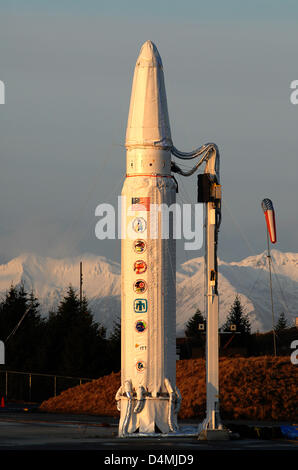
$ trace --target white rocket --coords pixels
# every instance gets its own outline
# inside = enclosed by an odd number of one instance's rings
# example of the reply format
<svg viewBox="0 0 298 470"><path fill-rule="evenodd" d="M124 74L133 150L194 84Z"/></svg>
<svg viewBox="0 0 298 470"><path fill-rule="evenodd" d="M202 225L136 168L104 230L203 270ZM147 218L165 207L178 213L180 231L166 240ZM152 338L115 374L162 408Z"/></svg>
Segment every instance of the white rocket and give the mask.
<svg viewBox="0 0 298 470"><path fill-rule="evenodd" d="M156 47L151 41L147 41L142 48L135 67L126 135L127 163L126 176L122 191L121 250L121 385L116 395L120 415L119 437L134 434L143 435L178 433L177 417L181 400L180 393L176 386L176 251L173 220L169 223L168 230L164 230L164 220L161 208L170 206L176 202L177 185L172 173L190 176L205 162L205 174L198 176L198 202L205 203L206 218L205 235L207 331L206 366L206 418L199 428L200 435L216 432L223 433L219 410L218 365L218 304L217 239L221 216L221 187L219 183L219 153L216 145L210 142L191 152L181 152L173 146L169 121L162 62ZM191 170L182 170L171 158L171 154L185 161L199 157L199 160Z"/></svg>
<svg viewBox="0 0 298 470"><path fill-rule="evenodd" d="M159 432L166 433L176 431L180 396L176 386L176 249L171 226L168 238L162 237L160 215L154 222L151 216L152 207L159 208L161 204L172 205L176 199L176 184L171 174L171 155L172 141L168 113L162 62L156 46L148 40L142 47L135 67L126 135L126 178L122 189L121 294L121 386L116 396L120 412L119 435L123 436L136 432L149 434Z"/></svg>

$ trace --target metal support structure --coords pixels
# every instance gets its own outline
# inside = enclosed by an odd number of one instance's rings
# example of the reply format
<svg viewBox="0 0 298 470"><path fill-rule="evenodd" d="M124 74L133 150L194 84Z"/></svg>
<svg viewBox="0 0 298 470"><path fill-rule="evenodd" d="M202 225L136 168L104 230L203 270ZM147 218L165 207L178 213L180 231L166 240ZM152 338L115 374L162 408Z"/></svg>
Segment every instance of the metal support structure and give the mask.
<svg viewBox="0 0 298 470"><path fill-rule="evenodd" d="M273 297L272 282L271 261L272 263L271 257L269 239L269 234L267 229L267 254L269 269L269 276L270 294L271 300L272 320L272 327L273 343L274 353L275 357L277 355L276 340L275 326L274 311Z"/></svg>
<svg viewBox="0 0 298 470"><path fill-rule="evenodd" d="M82 292L83 284L83 275L82 266L82 262L80 262L80 288L79 292L80 292L79 298L80 304L80 309L82 309L82 296L83 290Z"/></svg>
<svg viewBox="0 0 298 470"><path fill-rule="evenodd" d="M199 427L199 439L229 439L228 430L224 429L220 418L219 395L219 309L218 282L217 243L220 220L221 192L220 186L215 178L215 175L209 174L209 194L208 201L205 200L205 261L206 295L207 327L206 356L206 417Z"/></svg>
<svg viewBox="0 0 298 470"><path fill-rule="evenodd" d="M188 159L201 156L200 161L188 172L183 171L174 163L171 170L186 176L190 176L204 162L206 162L205 171L203 175L198 175L198 202L205 203L205 278L207 322L206 345L206 418L199 426L199 439L213 439L224 440L229 439L229 435L230 431L224 428L220 420L219 401L219 331L218 327L219 309L218 284L217 249L218 233L221 220L221 187L219 183L219 153L216 144L208 144L193 152L188 154L175 150L171 152L179 158Z"/></svg>
<svg viewBox="0 0 298 470"><path fill-rule="evenodd" d="M216 236L216 210L213 202L207 202L206 207L205 239L206 241L205 266L206 284L207 290L206 294L207 328L206 357L206 418L204 427L210 429L217 429L220 424L219 409L219 390L218 367L218 352L219 348L218 339L218 294L217 283Z"/></svg>

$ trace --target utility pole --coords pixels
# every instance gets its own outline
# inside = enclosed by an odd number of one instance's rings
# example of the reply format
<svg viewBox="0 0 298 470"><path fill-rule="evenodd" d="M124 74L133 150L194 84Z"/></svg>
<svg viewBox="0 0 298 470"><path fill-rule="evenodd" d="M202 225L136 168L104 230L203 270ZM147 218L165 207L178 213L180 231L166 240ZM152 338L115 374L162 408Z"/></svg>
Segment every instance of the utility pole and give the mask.
<svg viewBox="0 0 298 470"><path fill-rule="evenodd" d="M271 200L267 198L264 198L261 204L265 217L266 224L267 228L266 232L267 234L267 256L269 268L270 295L271 297L272 322L272 329L273 339L274 353L275 357L277 355L276 346L276 335L274 325L274 312L273 301L272 284L271 263L272 263L270 251L269 235L271 243L276 243L276 234L275 213L274 208Z"/></svg>
<svg viewBox="0 0 298 470"><path fill-rule="evenodd" d="M82 293L83 279L82 266L82 262L80 262L80 292L79 296L80 302L80 309L82 309Z"/></svg>
<svg viewBox="0 0 298 470"><path fill-rule="evenodd" d="M272 327L273 341L274 353L275 357L277 355L276 340L275 326L274 311L273 297L272 284L272 280L271 263L272 263L270 251L269 238L269 234L267 229L267 256L269 268L269 278L270 292L271 300L272 320Z"/></svg>

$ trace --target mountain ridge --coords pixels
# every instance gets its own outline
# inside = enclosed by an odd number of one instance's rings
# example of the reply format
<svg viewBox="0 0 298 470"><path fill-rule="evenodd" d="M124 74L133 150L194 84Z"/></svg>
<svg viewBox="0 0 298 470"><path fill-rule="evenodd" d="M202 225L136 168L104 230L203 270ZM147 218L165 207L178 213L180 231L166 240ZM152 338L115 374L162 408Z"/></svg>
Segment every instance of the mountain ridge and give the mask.
<svg viewBox="0 0 298 470"><path fill-rule="evenodd" d="M60 300L64 297L67 288L70 284L75 288L79 287L80 261L83 265L83 289L95 319L106 327L108 332L112 330L115 322L120 320L120 264L101 256L88 253L78 256L58 259L37 255L33 253L24 253L13 259L0 265L0 292L3 296L10 286L23 284L26 290L33 291L40 303L43 316L56 308ZM218 259L219 273L219 288L220 302L219 325L223 324L236 295L238 294L254 330L266 331L272 329L272 316L270 296L267 251L236 261L228 262ZM273 249L271 253L275 319L275 323L283 310L291 327L298 312L298 253L283 252ZM177 334L183 334L187 322L199 307L204 314L204 257L197 257L189 260L177 266Z"/></svg>

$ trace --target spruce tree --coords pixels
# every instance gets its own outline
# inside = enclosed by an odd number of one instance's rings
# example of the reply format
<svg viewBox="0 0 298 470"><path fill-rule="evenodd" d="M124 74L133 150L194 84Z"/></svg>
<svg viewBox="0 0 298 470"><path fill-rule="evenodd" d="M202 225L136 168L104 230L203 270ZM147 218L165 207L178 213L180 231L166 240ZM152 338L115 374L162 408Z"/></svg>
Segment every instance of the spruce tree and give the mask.
<svg viewBox="0 0 298 470"><path fill-rule="evenodd" d="M75 290L70 285L66 294L61 301L56 312L51 312L48 323L49 338L48 340L49 360L48 367L52 373L82 377L99 377L109 371L109 364L106 359L106 355L107 345L105 328L93 320L93 316L89 309L86 297L84 297L81 303Z"/></svg>
<svg viewBox="0 0 298 470"><path fill-rule="evenodd" d="M112 370L115 372L119 371L121 367L121 323L120 321L116 321L115 323L114 321L114 329L110 335L109 340L109 354L111 365Z"/></svg>
<svg viewBox="0 0 298 470"><path fill-rule="evenodd" d="M185 335L192 338L200 338L201 336L201 330L199 330L199 324L203 324L206 329L206 321L201 312L199 308L198 307L195 314L190 318L186 324Z"/></svg>
<svg viewBox="0 0 298 470"><path fill-rule="evenodd" d="M1 339L5 344L5 361L7 368L23 371L40 371L43 366L43 360L45 352L44 343L45 325L39 313L39 302L32 292L28 295L23 285L16 287L12 285L6 294L0 305L0 325Z"/></svg>
<svg viewBox="0 0 298 470"><path fill-rule="evenodd" d="M275 327L275 331L278 333L284 330L288 327L288 323L286 318L284 312L281 312L280 316L279 317Z"/></svg>
<svg viewBox="0 0 298 470"><path fill-rule="evenodd" d="M202 330L199 329L199 325L202 324L204 325L204 331L206 328L206 321L199 308L198 308L195 313L189 320L186 324L185 335L188 337L193 339L201 345L203 342L202 334Z"/></svg>
<svg viewBox="0 0 298 470"><path fill-rule="evenodd" d="M229 312L225 323L222 328L224 332L231 331L231 325L236 325L236 331L241 333L243 335L249 335L251 331L251 327L248 315L244 313L244 309L237 294Z"/></svg>

